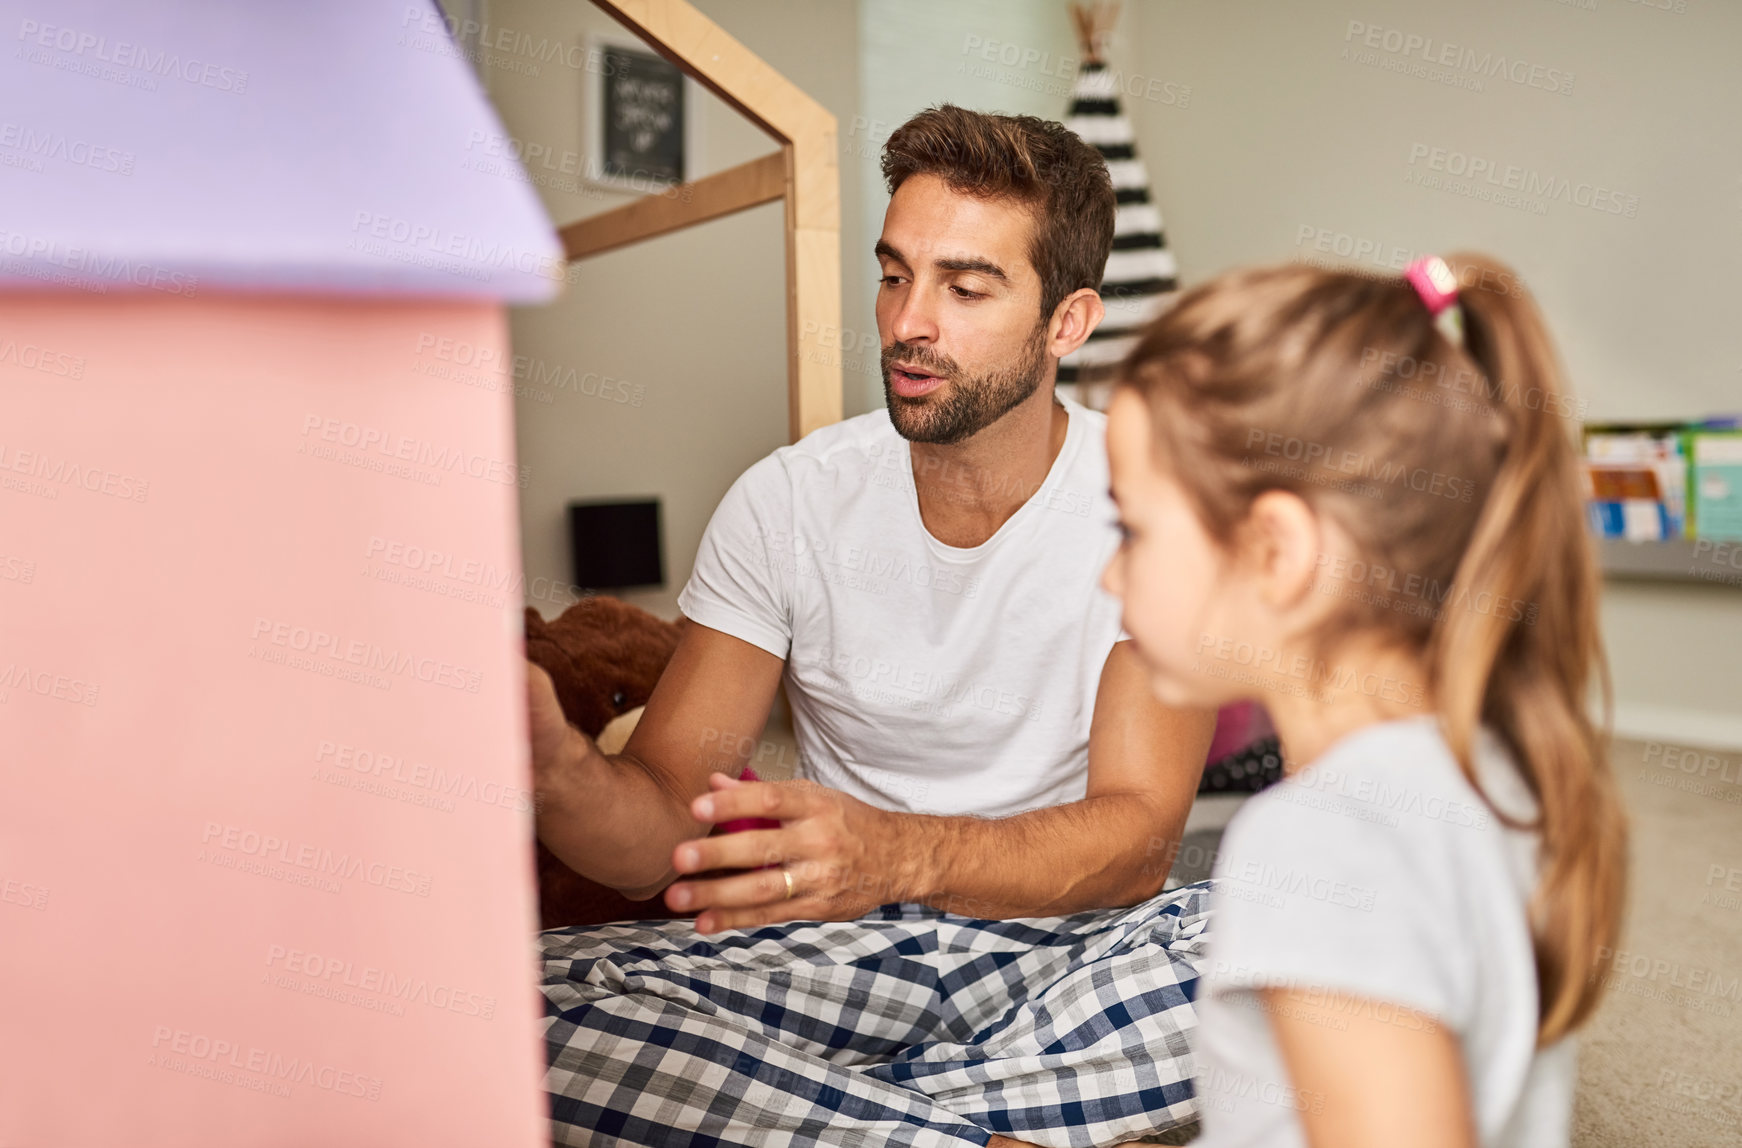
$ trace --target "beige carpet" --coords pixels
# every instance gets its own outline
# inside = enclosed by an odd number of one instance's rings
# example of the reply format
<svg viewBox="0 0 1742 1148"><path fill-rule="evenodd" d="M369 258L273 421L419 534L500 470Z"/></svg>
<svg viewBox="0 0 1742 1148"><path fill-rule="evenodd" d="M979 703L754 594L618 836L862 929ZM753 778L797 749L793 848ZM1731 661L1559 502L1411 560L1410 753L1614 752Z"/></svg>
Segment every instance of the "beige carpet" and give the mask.
<svg viewBox="0 0 1742 1148"><path fill-rule="evenodd" d="M1633 841L1630 899L1623 942L1625 972L1611 972L1611 988L1594 1021L1584 1030L1573 1140L1574 1148L1713 1148L1742 1145L1742 890L1742 872L1742 753L1718 753L1617 741L1612 756L1632 819ZM788 776L797 750L778 715L764 735L773 743L757 770L765 776ZM1221 828L1239 802L1223 797L1200 799L1188 825L1188 833ZM1195 1129L1179 1129L1153 1142L1185 1144Z"/></svg>
<svg viewBox="0 0 1742 1148"><path fill-rule="evenodd" d="M1649 967L1630 957L1619 974L1609 967L1611 990L1584 1037L1573 1143L1580 1148L1697 1148L1742 1145L1742 947L1742 893L1724 891L1732 869L1738 870L1732 889L1742 888L1742 754L1687 752L1618 741L1613 758L1634 823L1630 902L1621 950L1656 962ZM1708 773L1684 773L1688 765Z"/></svg>

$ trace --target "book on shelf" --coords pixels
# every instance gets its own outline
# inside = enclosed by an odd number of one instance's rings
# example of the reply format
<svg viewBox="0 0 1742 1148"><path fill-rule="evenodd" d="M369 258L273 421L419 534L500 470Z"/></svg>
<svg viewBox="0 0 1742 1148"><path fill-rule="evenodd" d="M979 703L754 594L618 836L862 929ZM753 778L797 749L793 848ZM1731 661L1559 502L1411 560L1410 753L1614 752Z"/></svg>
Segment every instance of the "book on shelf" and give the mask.
<svg viewBox="0 0 1742 1148"><path fill-rule="evenodd" d="M1631 541L1657 541L1686 537L1688 463L1680 427L1646 426L1642 427L1587 427L1585 435L1585 472L1588 516L1593 533L1600 537L1624 538Z"/></svg>
<svg viewBox="0 0 1742 1148"><path fill-rule="evenodd" d="M1742 429L1699 429L1691 432L1690 517L1693 528L1689 536L1715 541L1742 541Z"/></svg>
<svg viewBox="0 0 1742 1148"><path fill-rule="evenodd" d="M1690 539L1742 542L1742 416L1724 416L1690 423L1596 424L1584 428L1584 469L1589 524L1594 536L1644 542Z"/></svg>

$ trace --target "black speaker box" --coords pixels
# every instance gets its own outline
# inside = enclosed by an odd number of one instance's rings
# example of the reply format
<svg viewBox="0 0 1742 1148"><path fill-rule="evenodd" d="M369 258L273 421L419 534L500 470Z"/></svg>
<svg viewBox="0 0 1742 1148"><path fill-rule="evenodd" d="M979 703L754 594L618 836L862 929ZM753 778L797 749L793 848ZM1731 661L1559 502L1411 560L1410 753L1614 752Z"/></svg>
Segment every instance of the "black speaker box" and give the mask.
<svg viewBox="0 0 1742 1148"><path fill-rule="evenodd" d="M568 508L575 583L584 588L604 590L663 586L665 582L659 500L646 500L571 502Z"/></svg>

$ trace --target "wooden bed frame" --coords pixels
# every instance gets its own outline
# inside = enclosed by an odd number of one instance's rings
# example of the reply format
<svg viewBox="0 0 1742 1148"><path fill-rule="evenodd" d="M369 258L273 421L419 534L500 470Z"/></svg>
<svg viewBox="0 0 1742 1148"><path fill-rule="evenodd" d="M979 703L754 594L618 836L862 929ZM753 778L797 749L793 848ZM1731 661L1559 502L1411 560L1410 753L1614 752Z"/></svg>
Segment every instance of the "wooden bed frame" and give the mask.
<svg viewBox="0 0 1742 1148"><path fill-rule="evenodd" d="M684 0L593 0L595 5L625 25L652 48L780 142L779 151L686 184L690 194L681 199L654 195L564 226L558 231L570 262L776 200L785 202L789 411L789 434L793 440L842 418L840 338L840 200L836 118Z"/></svg>

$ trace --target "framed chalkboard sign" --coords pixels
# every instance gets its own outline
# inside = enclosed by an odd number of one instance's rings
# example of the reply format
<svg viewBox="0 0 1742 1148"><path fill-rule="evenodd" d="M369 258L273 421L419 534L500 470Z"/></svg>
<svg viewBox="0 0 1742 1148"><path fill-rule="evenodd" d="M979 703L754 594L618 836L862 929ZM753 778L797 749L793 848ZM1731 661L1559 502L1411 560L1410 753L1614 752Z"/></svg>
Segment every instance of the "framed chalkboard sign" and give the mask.
<svg viewBox="0 0 1742 1148"><path fill-rule="evenodd" d="M658 192L696 176L700 162L699 143L700 88L675 66L633 38L598 34L590 37L584 115L586 126L587 182L624 191Z"/></svg>

